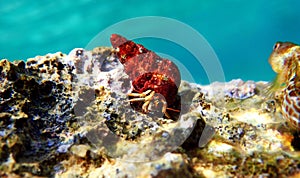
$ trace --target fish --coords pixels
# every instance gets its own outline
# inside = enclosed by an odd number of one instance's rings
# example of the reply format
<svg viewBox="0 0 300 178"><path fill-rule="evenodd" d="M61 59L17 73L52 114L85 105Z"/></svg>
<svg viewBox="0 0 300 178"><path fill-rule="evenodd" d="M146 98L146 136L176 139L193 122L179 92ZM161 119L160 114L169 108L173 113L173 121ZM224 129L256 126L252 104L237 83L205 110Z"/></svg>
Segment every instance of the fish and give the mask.
<svg viewBox="0 0 300 178"><path fill-rule="evenodd" d="M280 97L281 103L281 111L288 124L292 130L300 131L300 46L294 43L288 42L276 42L273 48L273 50L269 58L269 62L272 68L277 75L270 88L269 89L269 93L280 92L282 96Z"/></svg>

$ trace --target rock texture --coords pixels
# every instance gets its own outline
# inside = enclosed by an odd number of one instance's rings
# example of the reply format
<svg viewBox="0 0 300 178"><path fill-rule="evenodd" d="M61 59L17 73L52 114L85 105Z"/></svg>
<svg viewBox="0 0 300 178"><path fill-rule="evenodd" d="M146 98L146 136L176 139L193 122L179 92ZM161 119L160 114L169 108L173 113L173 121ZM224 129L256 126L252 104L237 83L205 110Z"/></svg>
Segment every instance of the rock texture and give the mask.
<svg viewBox="0 0 300 178"><path fill-rule="evenodd" d="M299 135L289 128L278 109L280 107L276 99L265 97L264 90L268 87L268 83L236 80L226 83L214 83L207 86L203 86L182 81L178 91L181 101L181 113L173 118L163 117L163 113L155 112L144 114L132 108L128 100L127 94L131 92L131 81L112 48L100 47L90 51L78 48L71 51L68 55L60 53L50 54L21 61L10 62L4 58L0 63L0 177L30 177L34 176L79 177L180 177L224 177L295 176L300 175L300 142Z"/></svg>

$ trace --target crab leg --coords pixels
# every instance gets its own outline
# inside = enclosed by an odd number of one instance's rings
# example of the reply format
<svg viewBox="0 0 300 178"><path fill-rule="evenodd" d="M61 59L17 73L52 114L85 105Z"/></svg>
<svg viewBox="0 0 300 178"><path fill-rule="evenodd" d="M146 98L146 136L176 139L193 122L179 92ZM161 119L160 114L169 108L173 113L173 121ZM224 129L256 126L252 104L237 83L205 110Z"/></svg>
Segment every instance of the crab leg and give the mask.
<svg viewBox="0 0 300 178"><path fill-rule="evenodd" d="M155 91L149 90L146 91L142 93L132 93L128 94L128 96L137 97L139 98L134 98L129 100L129 102L139 102L143 101L145 103L142 105L142 109L146 114L149 110L149 105L155 94ZM179 111L171 108L167 108L167 104L164 100L163 102L162 113L164 113L167 118L171 118L172 117L168 114L167 110L171 110L176 112L180 112ZM157 101L156 101L154 102L159 102Z"/></svg>
<svg viewBox="0 0 300 178"><path fill-rule="evenodd" d="M148 90L142 93L129 93L128 96L137 97L144 98L150 93L155 91L149 90ZM140 101L145 101L143 100L137 100Z"/></svg>
<svg viewBox="0 0 300 178"><path fill-rule="evenodd" d="M154 95L155 95L155 91L149 90L146 91L142 93L131 93L127 95L129 96L138 97L140 98L134 98L129 100L129 102L134 102L143 101L145 102L142 107L142 109L144 112L148 112L148 108L151 100L152 100Z"/></svg>

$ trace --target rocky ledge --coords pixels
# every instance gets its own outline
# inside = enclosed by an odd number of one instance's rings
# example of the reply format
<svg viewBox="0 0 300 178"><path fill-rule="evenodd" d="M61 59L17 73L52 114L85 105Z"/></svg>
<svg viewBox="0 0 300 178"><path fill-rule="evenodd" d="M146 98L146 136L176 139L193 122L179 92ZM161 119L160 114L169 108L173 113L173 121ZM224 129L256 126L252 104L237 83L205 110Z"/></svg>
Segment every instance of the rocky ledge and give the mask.
<svg viewBox="0 0 300 178"><path fill-rule="evenodd" d="M279 105L276 98L266 97L265 90L270 85L266 82L259 82L236 80L226 83L215 83L205 86L182 81L179 88L178 96L181 102L181 113L167 117L161 112L152 111L146 114L136 110L131 106L127 96L131 91L131 82L113 49L104 47L100 47L90 51L82 49L75 49L68 54L57 53L40 56L22 61L10 62L4 58L0 63L0 177L30 177L34 176L59 177L171 177L179 176L188 177L259 177L292 176L296 177L300 175L300 141L298 133L290 129L279 110Z"/></svg>

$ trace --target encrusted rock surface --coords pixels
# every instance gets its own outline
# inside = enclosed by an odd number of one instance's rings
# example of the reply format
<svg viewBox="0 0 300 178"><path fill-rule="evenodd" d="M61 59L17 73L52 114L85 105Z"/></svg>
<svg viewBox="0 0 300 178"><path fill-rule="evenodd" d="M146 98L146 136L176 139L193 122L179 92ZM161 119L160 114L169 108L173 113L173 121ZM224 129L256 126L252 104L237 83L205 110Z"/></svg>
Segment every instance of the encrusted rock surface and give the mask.
<svg viewBox="0 0 300 178"><path fill-rule="evenodd" d="M152 112L144 114L133 109L128 101L127 94L131 92L131 82L117 58L112 48L101 47L90 51L75 49L67 55L59 53L45 55L22 61L10 62L4 59L0 61L0 177L18 176L23 177L41 176L76 177L197 177L294 176L300 175L299 135L290 130L278 109L278 100L265 97L263 91L268 87L268 83L236 80L226 83L216 83L206 86L202 86L182 81L178 93L181 98L182 112L175 118L164 117L162 112Z"/></svg>

